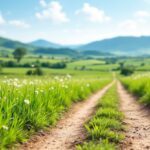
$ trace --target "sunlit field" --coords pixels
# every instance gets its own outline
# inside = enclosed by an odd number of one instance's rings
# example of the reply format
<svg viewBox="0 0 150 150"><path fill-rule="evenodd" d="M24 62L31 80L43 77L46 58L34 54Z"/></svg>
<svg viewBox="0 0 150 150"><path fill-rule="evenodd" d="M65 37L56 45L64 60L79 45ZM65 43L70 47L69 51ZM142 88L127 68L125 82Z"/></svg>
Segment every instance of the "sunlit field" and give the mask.
<svg viewBox="0 0 150 150"><path fill-rule="evenodd" d="M108 1L100 0L77 0L75 1L63 0L0 0L0 150L146 150L150 149L150 45L150 0L138 0L134 1L128 0L123 1L119 0L112 0Z"/></svg>
<svg viewBox="0 0 150 150"><path fill-rule="evenodd" d="M68 109L72 103L86 99L90 94L102 88L111 81L111 78L104 77L97 79L99 78L79 79L78 78L74 79L71 75L67 75L63 77L56 76L52 79L45 78L45 79L40 78L36 79L19 79L15 78L11 79L6 77L0 81L0 89L1 87L0 96L1 101L0 106L0 134L1 132L0 139L0 146L2 150L2 148L10 146L10 144L17 142L22 142L26 140L32 133L41 129L55 124L60 117L62 113Z"/></svg>
<svg viewBox="0 0 150 150"><path fill-rule="evenodd" d="M139 97L140 98L140 102L141 102L147 105L150 105L150 88L149 90L150 82L150 74L148 73L143 74L133 75L132 77L124 78L123 77L122 82L127 89L132 93Z"/></svg>

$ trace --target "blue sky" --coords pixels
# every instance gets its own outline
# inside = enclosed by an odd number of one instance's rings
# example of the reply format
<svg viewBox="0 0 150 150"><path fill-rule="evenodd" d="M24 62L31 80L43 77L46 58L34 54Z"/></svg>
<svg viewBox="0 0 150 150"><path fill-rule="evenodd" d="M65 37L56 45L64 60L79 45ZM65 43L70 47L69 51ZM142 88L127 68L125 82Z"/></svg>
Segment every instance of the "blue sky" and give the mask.
<svg viewBox="0 0 150 150"><path fill-rule="evenodd" d="M145 35L150 35L150 0L86 0L75 0L77 1L69 0L0 0L0 36L7 37L12 39L19 40L24 42L28 42L37 39L45 39L54 42L64 44L79 44L111 37L122 35L132 35L136 36Z"/></svg>

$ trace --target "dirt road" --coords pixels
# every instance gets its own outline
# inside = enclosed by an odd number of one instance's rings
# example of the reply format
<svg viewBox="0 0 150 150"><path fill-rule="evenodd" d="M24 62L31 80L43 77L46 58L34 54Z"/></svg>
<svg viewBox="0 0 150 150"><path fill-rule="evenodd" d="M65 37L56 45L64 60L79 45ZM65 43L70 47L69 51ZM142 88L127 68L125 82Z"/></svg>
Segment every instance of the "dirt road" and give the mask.
<svg viewBox="0 0 150 150"><path fill-rule="evenodd" d="M143 106L138 103L140 102L137 102L136 98L129 94L119 82L118 84L118 92L120 96L121 102L121 111L125 114L125 118L124 122L127 126L126 132L125 135L126 137L124 142L122 143L121 148L123 150L145 150L150 149L150 111Z"/></svg>
<svg viewBox="0 0 150 150"><path fill-rule="evenodd" d="M18 149L21 150L70 150L74 149L76 144L78 144L83 141L86 137L84 129L84 124L90 117L95 111L95 105L96 107L98 101L110 87L112 84L107 85L105 88L93 95L88 99L82 102L80 102L76 104L71 108L69 112L66 113L62 119L58 122L57 126L50 130L50 132L46 134L43 134L43 136L35 136L27 143L23 145Z"/></svg>

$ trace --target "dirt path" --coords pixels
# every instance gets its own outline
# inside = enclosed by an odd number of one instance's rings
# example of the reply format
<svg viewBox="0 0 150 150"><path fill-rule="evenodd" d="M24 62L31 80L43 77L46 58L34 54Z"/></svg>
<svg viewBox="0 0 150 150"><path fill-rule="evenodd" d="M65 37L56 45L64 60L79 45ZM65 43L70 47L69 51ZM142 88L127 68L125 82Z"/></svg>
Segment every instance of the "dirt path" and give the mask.
<svg viewBox="0 0 150 150"><path fill-rule="evenodd" d="M37 136L33 137L30 141L19 148L19 150L70 150L74 149L75 145L78 144L83 141L86 137L84 129L84 124L89 118L93 113L95 109L95 107L98 101L103 95L110 87L113 84L110 84L100 91L92 96L90 98L83 102L80 102L76 104L72 107L68 113L66 113L64 117L60 120L55 128L51 129L49 133L45 134L41 134L44 136Z"/></svg>
<svg viewBox="0 0 150 150"><path fill-rule="evenodd" d="M127 124L127 128L125 141L122 143L121 148L123 150L145 150L150 149L150 111L147 111L149 110L143 107L145 106L140 105L136 100L136 98L135 98L128 93L127 92L119 82L118 85L118 91L120 96L121 102L121 109L124 113L126 118L125 119L124 123Z"/></svg>

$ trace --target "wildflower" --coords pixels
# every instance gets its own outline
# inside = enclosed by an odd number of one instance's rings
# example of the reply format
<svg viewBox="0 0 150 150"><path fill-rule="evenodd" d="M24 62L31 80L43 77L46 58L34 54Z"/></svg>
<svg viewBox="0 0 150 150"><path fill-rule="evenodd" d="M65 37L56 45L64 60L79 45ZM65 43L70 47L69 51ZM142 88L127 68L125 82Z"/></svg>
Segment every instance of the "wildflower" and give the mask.
<svg viewBox="0 0 150 150"><path fill-rule="evenodd" d="M61 82L63 82L63 79L58 80Z"/></svg>
<svg viewBox="0 0 150 150"><path fill-rule="evenodd" d="M30 81L29 83L30 85L34 85L34 82Z"/></svg>
<svg viewBox="0 0 150 150"><path fill-rule="evenodd" d="M25 104L29 105L30 103L30 101L26 99L24 101Z"/></svg>
<svg viewBox="0 0 150 150"><path fill-rule="evenodd" d="M15 77L14 81L18 81L17 77L16 79Z"/></svg>
<svg viewBox="0 0 150 150"><path fill-rule="evenodd" d="M36 66L33 64L30 66L33 68Z"/></svg>
<svg viewBox="0 0 150 150"><path fill-rule="evenodd" d="M55 80L59 80L59 77L57 76L54 77Z"/></svg>
<svg viewBox="0 0 150 150"><path fill-rule="evenodd" d="M67 74L67 78L70 79L71 79L72 76L69 74Z"/></svg>
<svg viewBox="0 0 150 150"><path fill-rule="evenodd" d="M4 125L1 127L5 130L6 130L10 129L5 125Z"/></svg>
<svg viewBox="0 0 150 150"><path fill-rule="evenodd" d="M40 92L36 90L35 93L36 94L38 94Z"/></svg>
<svg viewBox="0 0 150 150"><path fill-rule="evenodd" d="M52 88L49 88L49 90L54 90L54 87L50 87Z"/></svg>

